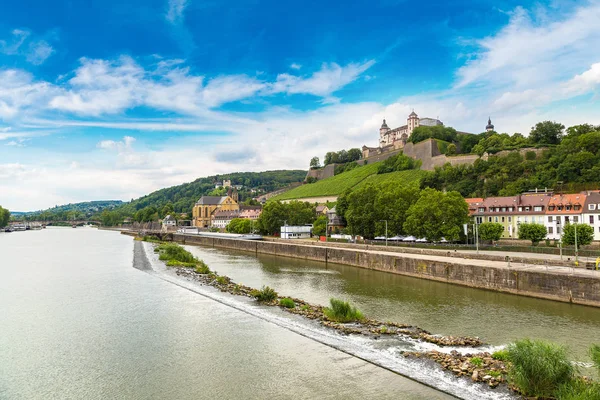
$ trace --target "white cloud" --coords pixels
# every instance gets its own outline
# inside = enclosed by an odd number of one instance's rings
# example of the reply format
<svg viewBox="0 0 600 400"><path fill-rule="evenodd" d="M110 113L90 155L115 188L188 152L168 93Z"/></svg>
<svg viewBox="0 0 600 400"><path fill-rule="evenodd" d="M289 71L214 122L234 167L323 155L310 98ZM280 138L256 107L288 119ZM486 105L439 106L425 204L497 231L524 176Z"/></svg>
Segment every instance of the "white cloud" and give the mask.
<svg viewBox="0 0 600 400"><path fill-rule="evenodd" d="M31 74L22 70L12 69L4 70L0 69L0 120L7 120L14 117L23 110L33 106L37 109L43 107L43 101L52 92L52 86L45 82L35 82Z"/></svg>
<svg viewBox="0 0 600 400"><path fill-rule="evenodd" d="M297 63L292 63L290 66L291 70L292 69L298 70L302 68L302 65L301 65Z"/></svg>
<svg viewBox="0 0 600 400"><path fill-rule="evenodd" d="M598 61L598 54L590 49L600 48L600 31L597 24L600 19L600 3L593 1L579 7L565 17L563 13L546 13L544 8L538 7L535 14L520 7L516 8L510 15L510 22L495 35L465 42L476 46L475 56L457 71L458 87L475 84L480 85L485 84L499 86L510 84L519 87L544 84L551 80L574 74L578 67ZM548 15L553 15L556 19L549 22Z"/></svg>
<svg viewBox="0 0 600 400"><path fill-rule="evenodd" d="M168 0L168 9L165 17L169 22L174 24L178 23L182 20L185 9L188 5L188 0Z"/></svg>
<svg viewBox="0 0 600 400"><path fill-rule="evenodd" d="M7 40L0 40L0 53L8 55L19 55L24 57L30 63L36 65L40 65L54 53L55 51L51 45L45 40L32 39L32 35L30 31L18 29L14 29L11 33L11 38Z"/></svg>

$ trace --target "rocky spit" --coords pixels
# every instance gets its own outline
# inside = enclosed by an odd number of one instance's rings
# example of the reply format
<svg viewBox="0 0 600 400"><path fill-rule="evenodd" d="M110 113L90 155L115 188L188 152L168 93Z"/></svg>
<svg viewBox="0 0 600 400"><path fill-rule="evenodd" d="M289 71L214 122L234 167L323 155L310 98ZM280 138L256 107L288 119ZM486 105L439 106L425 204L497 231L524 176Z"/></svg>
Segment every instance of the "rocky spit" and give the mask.
<svg viewBox="0 0 600 400"><path fill-rule="evenodd" d="M384 322L366 318L358 322L346 323L341 323L328 319L323 311L325 307L308 303L301 299L291 297L279 296L274 301L261 303L265 305L279 307L285 311L317 321L322 325L348 335L353 334L367 336L374 338L400 336L406 337L431 343L441 346L464 347L473 348L474 351L485 343L477 337L462 337L434 335L429 332L418 327L388 321ZM506 382L506 366L504 362L493 358L491 354L486 352L463 353L453 350L448 353L433 350L424 352L404 352L403 356L407 358L420 359L428 359L436 363L442 368L457 376L487 385L491 390ZM221 291L236 295L254 298L252 292L257 289L236 283L226 276L220 276L213 272L201 275L192 268L173 267L177 275L196 281L204 285L211 286ZM290 297L294 302L294 308L288 308L281 306L279 300Z"/></svg>

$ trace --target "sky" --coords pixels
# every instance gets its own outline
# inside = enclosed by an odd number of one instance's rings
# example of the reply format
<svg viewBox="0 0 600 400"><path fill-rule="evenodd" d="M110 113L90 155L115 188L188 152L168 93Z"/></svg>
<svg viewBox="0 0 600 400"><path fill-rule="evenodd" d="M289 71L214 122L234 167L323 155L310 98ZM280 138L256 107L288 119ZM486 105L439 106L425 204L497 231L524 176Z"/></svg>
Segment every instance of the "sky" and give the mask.
<svg viewBox="0 0 600 400"><path fill-rule="evenodd" d="M73 202L116 199L127 201L159 189L220 173L282 169L307 169L310 159L330 151L376 145L383 117L392 128L406 124L407 115L414 109L420 117L437 117L457 130L478 133L484 130L489 115L498 132L527 134L538 121L553 120L568 126L583 123L600 124L600 28L600 1L549 1L476 0L412 2L404 0L283 2L279 1L119 0L62 1L22 0L3 3L0 15L0 205L14 211L31 211Z"/></svg>

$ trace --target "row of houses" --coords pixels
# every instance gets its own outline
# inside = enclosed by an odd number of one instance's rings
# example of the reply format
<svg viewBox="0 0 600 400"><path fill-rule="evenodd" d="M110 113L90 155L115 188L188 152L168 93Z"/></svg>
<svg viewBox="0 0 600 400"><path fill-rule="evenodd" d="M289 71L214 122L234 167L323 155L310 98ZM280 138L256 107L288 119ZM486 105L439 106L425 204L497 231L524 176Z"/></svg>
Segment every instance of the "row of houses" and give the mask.
<svg viewBox="0 0 600 400"><path fill-rule="evenodd" d="M465 199L469 207L469 213L474 218L476 223L492 222L501 223L504 227L503 238L518 238L519 226L524 223L535 223L544 225L547 230L547 238L556 240L561 238L565 224L573 223L588 224L594 229L594 240L600 240L600 192L596 191L573 194L556 194L548 191L540 192L535 191L514 196L479 198L469 198Z"/></svg>

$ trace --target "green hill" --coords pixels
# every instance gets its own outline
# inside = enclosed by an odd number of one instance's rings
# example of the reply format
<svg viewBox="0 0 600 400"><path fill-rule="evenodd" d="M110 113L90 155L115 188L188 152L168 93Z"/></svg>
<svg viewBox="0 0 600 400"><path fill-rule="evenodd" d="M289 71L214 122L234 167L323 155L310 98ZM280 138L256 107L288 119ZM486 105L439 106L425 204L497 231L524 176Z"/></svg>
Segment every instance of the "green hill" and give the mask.
<svg viewBox="0 0 600 400"><path fill-rule="evenodd" d="M418 184L422 177L426 175L426 171L416 170L409 170L377 175L379 165L383 162L376 162L378 163L369 164L311 184L306 184L277 196L272 200L284 200L299 199L315 197L338 196L348 189L360 187L368 183L376 183L393 182L402 184L413 183Z"/></svg>

